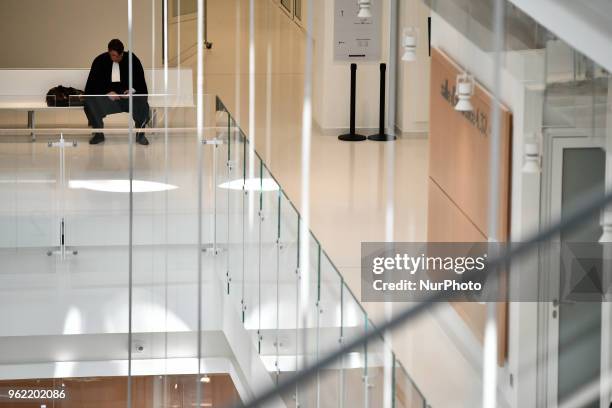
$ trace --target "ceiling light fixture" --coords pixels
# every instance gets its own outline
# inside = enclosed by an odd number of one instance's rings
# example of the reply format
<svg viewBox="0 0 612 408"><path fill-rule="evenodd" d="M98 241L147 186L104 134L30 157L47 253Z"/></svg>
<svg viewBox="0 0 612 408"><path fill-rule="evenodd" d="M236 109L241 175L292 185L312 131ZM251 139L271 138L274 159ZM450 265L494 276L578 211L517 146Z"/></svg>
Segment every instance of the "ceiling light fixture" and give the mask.
<svg viewBox="0 0 612 408"><path fill-rule="evenodd" d="M371 0L358 0L359 10L358 14L357 16L362 19L368 18L372 18L371 5Z"/></svg>
<svg viewBox="0 0 612 408"><path fill-rule="evenodd" d="M266 192L271 191L278 191L279 187L277 183L271 178L262 178L264 179L257 178L243 179L238 179L223 183L217 186L222 189L237 190L258 191L262 191Z"/></svg>
<svg viewBox="0 0 612 408"><path fill-rule="evenodd" d="M456 96L459 100L455 106L455 110L460 111L472 111L474 108L470 100L474 93L474 77L466 73L457 75L456 86Z"/></svg>
<svg viewBox="0 0 612 408"><path fill-rule="evenodd" d="M69 188L74 189L83 189L102 192L123 193L130 193L130 180L124 179L110 179L106 180L69 180ZM133 193L156 192L167 191L176 189L179 187L173 185L152 181L132 180L132 186L131 190Z"/></svg>

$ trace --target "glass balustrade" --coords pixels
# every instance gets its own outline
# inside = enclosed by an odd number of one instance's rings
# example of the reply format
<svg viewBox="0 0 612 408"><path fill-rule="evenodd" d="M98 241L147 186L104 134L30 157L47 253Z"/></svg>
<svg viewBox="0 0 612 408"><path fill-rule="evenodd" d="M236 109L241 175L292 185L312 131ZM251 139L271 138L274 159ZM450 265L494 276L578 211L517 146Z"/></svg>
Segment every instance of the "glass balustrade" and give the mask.
<svg viewBox="0 0 612 408"><path fill-rule="evenodd" d="M365 312L314 234L308 233L308 259L301 265L299 230L303 221L292 201L219 98L204 97L204 127L198 130L193 120L195 108L154 108L155 122L143 129L130 126L128 114L107 117L104 144L90 147L88 141L94 129L89 129L78 97L66 108L75 114L76 125L58 120L60 108L52 108L32 127L17 121L1 130L8 136L0 139L0 244L1 284L0 313L3 339L26 337L34 343L56 344L44 358L47 376L35 378L55 390L80 378L117 377L122 385L149 401L171 401L182 392L195 402L197 393L206 394L208 381L217 381L213 375L230 372L241 366L241 354L248 347L260 361L263 372L243 373L258 380L248 385L257 391L277 384L373 328ZM382 338L347 354L280 397L287 407L375 407L392 400L410 408L423 399ZM17 376L13 364L21 361L17 355L0 363L6 370L0 381ZM136 144L136 132L143 130L151 145ZM230 354L237 365L232 370L218 362ZM127 394L115 398L127 402Z"/></svg>
<svg viewBox="0 0 612 408"><path fill-rule="evenodd" d="M223 144L204 144L202 149L212 149L217 156L213 161L216 171L214 199L220 206L215 213L214 228L219 231L217 244L225 250L215 253L222 265L218 275L227 298L249 334L249 340L276 384L298 371L317 362L321 357L338 350L343 344L367 333L374 325L313 233L308 234L308 265L300 265L300 225L303 221L297 209L239 127L221 100L217 98L216 107ZM397 407L427 407L425 399L382 337L346 354L308 381L299 384L290 392L282 396L287 407L383 407L386 401Z"/></svg>

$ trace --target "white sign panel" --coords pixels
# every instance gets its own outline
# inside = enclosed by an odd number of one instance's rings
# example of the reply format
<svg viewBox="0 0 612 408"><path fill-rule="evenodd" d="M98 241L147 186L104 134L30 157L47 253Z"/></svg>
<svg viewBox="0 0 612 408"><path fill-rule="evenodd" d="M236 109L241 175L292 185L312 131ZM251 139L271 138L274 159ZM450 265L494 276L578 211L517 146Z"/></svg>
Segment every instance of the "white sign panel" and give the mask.
<svg viewBox="0 0 612 408"><path fill-rule="evenodd" d="M371 9L372 17L368 18L358 18L359 9L358 0L335 0L334 15L334 59L338 61L379 61L381 57L381 4L383 0L371 0Z"/></svg>

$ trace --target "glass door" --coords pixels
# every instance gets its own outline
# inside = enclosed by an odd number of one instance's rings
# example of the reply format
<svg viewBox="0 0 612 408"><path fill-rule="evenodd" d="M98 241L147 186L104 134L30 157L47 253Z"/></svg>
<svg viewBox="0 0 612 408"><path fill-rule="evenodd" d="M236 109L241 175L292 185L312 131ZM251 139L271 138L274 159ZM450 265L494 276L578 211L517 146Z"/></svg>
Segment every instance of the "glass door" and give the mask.
<svg viewBox="0 0 612 408"><path fill-rule="evenodd" d="M589 387L598 387L602 366L602 304L598 302L581 300L580 295L591 283L590 279L576 280L577 276L584 275L585 267L581 260L570 255L577 243L597 243L602 235L599 214L582 222L579 227L561 232L558 237L549 256L550 275L548 280L549 288L554 300L548 306L546 321L548 328L546 347L547 361L547 406L555 407ZM583 205L586 198L604 194L605 167L605 154L600 140L588 137L558 137L550 135L550 184L549 219L553 222ZM600 408L600 395L592 395L585 407ZM599 245L588 246L594 253L592 259L602 261L602 250Z"/></svg>

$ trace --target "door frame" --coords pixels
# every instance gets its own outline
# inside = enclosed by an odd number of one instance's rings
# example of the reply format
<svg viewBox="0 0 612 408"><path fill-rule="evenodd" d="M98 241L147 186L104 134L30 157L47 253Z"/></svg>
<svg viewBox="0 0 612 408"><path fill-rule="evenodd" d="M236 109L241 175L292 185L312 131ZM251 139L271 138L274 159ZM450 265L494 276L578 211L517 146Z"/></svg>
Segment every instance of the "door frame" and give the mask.
<svg viewBox="0 0 612 408"><path fill-rule="evenodd" d="M592 129L545 129L544 134L542 177L542 225L546 226L560 219L561 213L563 153L564 149L579 148L601 148L605 153L606 148L605 137L601 136L593 136ZM546 398L546 407L558 407L558 374L559 306L553 302L539 302L538 349L540 353L538 375L544 377L544 381L539 382L541 387L540 391ZM554 298L558 293L559 284L558 275L551 276L546 272L559 267L559 258L554 251L547 251L548 253L541 257L540 262L543 273L540 282L540 296L544 299ZM606 335L612 326L612 321L606 321L605 303L602 303L602 351L609 342L610 336ZM603 373L609 372L612 367L610 356L601 352L601 361L602 383L605 379ZM600 392L601 408L608 408L609 393L602 387ZM560 242L558 235L552 242Z"/></svg>

